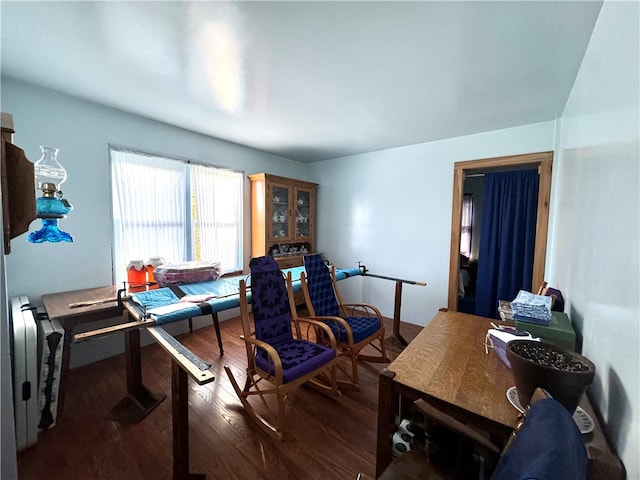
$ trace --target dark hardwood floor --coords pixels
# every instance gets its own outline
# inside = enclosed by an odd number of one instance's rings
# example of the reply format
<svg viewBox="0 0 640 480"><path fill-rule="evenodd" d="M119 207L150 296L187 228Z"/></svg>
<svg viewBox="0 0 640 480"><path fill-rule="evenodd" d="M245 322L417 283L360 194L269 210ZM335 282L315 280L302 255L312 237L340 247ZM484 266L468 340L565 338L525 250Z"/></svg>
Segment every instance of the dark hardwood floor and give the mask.
<svg viewBox="0 0 640 480"><path fill-rule="evenodd" d="M220 323L225 355L219 356L213 326L203 328L177 338L188 348L212 365L216 380L202 387L189 380L190 472L206 474L206 479L355 479L358 472L374 477L377 421L378 373L387 365L360 363L361 388L359 392L343 391L341 398L333 399L305 386L290 394L286 407L285 435L282 441L277 441L261 431L245 413L223 369L225 365L230 366L237 378L243 383L246 358L239 318ZM143 381L150 390L165 393L168 398L138 424L124 424L105 419L104 415L125 393L125 363L123 354L69 371L64 411L54 428L41 434L36 445L18 454L18 470L20 480L169 479L172 473L171 374L170 358L157 344L142 348ZM422 329L418 326L402 323L401 334L409 341ZM394 359L398 352L389 350L389 356ZM392 325L387 322L387 337Z"/></svg>

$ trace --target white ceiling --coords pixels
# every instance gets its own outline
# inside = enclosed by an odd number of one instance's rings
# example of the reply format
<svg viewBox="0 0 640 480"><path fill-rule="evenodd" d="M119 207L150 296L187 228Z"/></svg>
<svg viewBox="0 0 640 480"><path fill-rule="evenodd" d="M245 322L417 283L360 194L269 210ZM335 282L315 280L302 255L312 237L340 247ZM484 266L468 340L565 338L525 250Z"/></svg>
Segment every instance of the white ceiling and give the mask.
<svg viewBox="0 0 640 480"><path fill-rule="evenodd" d="M424 142L555 119L562 113L600 9L602 1L375 2L265 2L87 2L2 2L1 67L3 74L201 133L306 162Z"/></svg>

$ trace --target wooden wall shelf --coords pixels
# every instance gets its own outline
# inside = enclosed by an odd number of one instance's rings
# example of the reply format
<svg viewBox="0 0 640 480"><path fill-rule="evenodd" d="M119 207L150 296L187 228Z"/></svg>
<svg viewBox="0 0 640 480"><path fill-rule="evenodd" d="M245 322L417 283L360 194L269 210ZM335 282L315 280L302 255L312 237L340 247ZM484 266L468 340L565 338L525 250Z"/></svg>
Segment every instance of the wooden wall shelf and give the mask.
<svg viewBox="0 0 640 480"><path fill-rule="evenodd" d="M28 231L30 223L36 218L36 208L35 187L34 164L27 159L23 150L12 144L12 139L14 131L13 124L13 119L11 115L3 112L1 118L2 139L1 144L1 166L3 226L4 234L4 254L10 254L10 240Z"/></svg>

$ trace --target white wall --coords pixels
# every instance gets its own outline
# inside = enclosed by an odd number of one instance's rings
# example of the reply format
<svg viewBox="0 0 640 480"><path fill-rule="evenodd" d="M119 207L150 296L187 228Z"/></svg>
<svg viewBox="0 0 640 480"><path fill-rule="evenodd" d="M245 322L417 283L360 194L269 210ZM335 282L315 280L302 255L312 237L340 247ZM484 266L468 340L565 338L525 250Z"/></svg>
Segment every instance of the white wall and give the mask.
<svg viewBox="0 0 640 480"><path fill-rule="evenodd" d="M402 320L424 326L439 308L447 305L454 162L493 157L553 150L555 121L538 124L340 158L312 164L308 167L308 179L319 183L318 198L317 244L329 259L340 267L353 266L355 261L363 261L372 273L425 282L427 287L404 285L402 301ZM393 317L395 286L393 282L366 278L340 283L345 296L363 295L365 300L378 306L385 316Z"/></svg>
<svg viewBox="0 0 640 480"><path fill-rule="evenodd" d="M112 284L111 258L112 234L108 144L118 144L141 150L188 158L221 166L242 170L247 174L265 171L273 174L305 179L305 167L301 163L177 128L11 79L2 76L1 109L13 115L15 127L14 143L25 151L27 158L34 162L40 157L39 144L60 148L59 159L68 171L68 179L63 188L66 197L75 207L66 219L60 221L60 227L73 235L74 243L36 244L28 243L24 234L12 240L12 253L6 257L7 296L27 295L33 304L39 304L42 294L82 289ZM122 352L122 336L72 345L71 367ZM250 256L250 184L247 178L245 185L245 260ZM32 222L31 231L39 229L39 220ZM201 318L196 324L210 323L210 319ZM237 312L225 312L224 319Z"/></svg>
<svg viewBox="0 0 640 480"><path fill-rule="evenodd" d="M640 310L639 306L640 248L640 150L639 11L639 3L605 1L561 121L558 137L556 231L551 246L553 257L549 280L564 292L570 316L582 340L582 352L596 364L596 378L590 392L606 422L606 430L626 466L628 479L640 480L640 389Z"/></svg>

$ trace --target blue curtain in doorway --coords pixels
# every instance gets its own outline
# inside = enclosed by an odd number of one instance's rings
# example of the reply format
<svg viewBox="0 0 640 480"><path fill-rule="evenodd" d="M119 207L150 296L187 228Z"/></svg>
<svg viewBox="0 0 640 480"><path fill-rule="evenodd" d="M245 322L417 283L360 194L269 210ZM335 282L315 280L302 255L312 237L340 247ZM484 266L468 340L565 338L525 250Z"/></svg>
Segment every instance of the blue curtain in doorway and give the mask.
<svg viewBox="0 0 640 480"><path fill-rule="evenodd" d="M539 177L537 169L486 174L485 179L478 266L478 273L476 291L476 315L492 318L499 318L497 308L499 300L513 300L520 289L531 291L531 287L536 229Z"/></svg>

